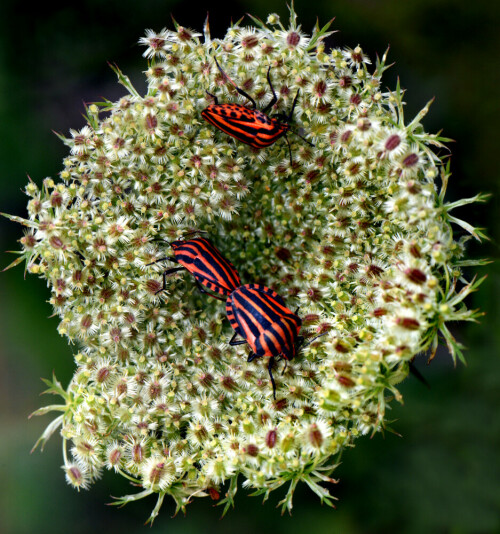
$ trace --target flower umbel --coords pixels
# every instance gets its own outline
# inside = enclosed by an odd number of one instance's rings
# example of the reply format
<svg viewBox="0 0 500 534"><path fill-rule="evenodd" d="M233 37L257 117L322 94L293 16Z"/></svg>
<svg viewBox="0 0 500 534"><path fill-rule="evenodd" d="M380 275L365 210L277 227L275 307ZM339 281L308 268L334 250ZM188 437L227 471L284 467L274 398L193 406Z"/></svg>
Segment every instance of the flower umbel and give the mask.
<svg viewBox="0 0 500 534"><path fill-rule="evenodd" d="M226 511L233 501L238 478L264 496L287 482L290 489L281 504L290 511L294 487L303 480L329 505L334 499L322 485L330 483L337 455L356 438L383 429L387 396L402 399L395 385L408 375L409 362L421 351L436 351L439 334L446 342L454 359L464 357L447 326L448 321L475 320L480 314L466 309L463 300L481 281L466 282L461 267L481 264L464 260L465 239L454 240L451 223L459 225L479 240L481 232L449 213L456 206L485 199L484 195L447 205L443 199L450 172L434 151L445 139L424 132L421 121L429 105L409 124L404 124L402 91L381 92L381 76L387 67L385 54L373 67L361 48L326 50L323 42L329 27L315 28L311 37L302 31L293 12L287 29L274 13L254 27L232 25L223 39L211 39L207 23L203 35L181 26L156 33L150 30L140 42L146 46L148 91L142 97L116 66L114 70L129 93L118 101L89 105L86 125L62 140L70 148L58 181L46 178L41 188L31 181L27 186L29 219L12 218L27 226L20 257L11 265L26 261L28 271L46 279L52 293L50 302L60 320L58 331L79 346L74 377L66 390L53 378L48 390L62 396L64 403L39 409L38 416L52 410L63 412L38 440L43 443L61 425L66 478L73 487L86 489L107 468L141 486L144 491L118 500L122 504L155 493L159 499L150 519L155 518L166 494L174 498L180 510L195 496L218 498L223 484L230 483L222 503ZM277 397L274 401L266 361L246 362L248 348L227 345L232 333L222 304L198 292L194 280L185 270L168 277L162 292L162 273L167 267L157 259L170 255L169 243L192 230L204 230L236 267L244 283L256 282L275 289L292 309L299 307L305 337L327 333L302 349L295 359L275 372ZM270 100L268 68L278 99L268 115L287 114L299 90L291 127L308 141L289 136L292 158L283 137L260 151L236 140L203 120L200 113L212 102L208 92L223 102L249 104L216 67L215 57L227 74L263 108Z"/></svg>

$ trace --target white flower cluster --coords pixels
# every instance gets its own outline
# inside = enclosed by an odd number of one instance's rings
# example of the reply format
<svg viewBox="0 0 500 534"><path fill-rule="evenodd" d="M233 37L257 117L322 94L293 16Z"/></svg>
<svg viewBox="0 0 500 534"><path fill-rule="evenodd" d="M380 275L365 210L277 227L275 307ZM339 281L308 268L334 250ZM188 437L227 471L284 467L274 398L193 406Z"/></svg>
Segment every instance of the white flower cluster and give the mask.
<svg viewBox="0 0 500 534"><path fill-rule="evenodd" d="M206 25L203 36L178 25L174 31L148 32L141 42L146 45L148 92L142 97L119 70L115 69L128 94L118 101L91 105L87 110L88 124L63 141L71 148L58 182L46 178L40 190L33 182L27 185L29 220L19 221L30 228L21 241L28 270L46 278L52 293L51 303L60 319L59 332L79 346L74 377L66 390L54 379L49 388L63 397L64 404L40 409L39 414L55 409L63 412L40 439L43 443L61 424L67 481L84 489L108 468L140 484L145 491L119 500L124 503L156 492L160 498L151 518L156 516L165 495L171 495L182 509L194 495L218 498L222 484L230 482L223 504L231 505L239 477L263 495L287 482L290 489L282 504L290 509L293 489L303 480L328 504L333 498L321 484L330 482L336 455L359 436L383 428L387 396L401 398L395 386L408 374L408 364L418 352L435 348L440 330L454 355L462 353L446 327L446 320L474 320L475 314L463 307L463 298L478 285L470 283L457 292L464 241L454 242L450 222L457 222L477 236L473 228L451 216L443 199L448 173L430 147L442 147L440 137L424 133L420 121L427 108L410 124L404 124L402 91L382 92L381 76L386 68L385 56L372 67L361 48L325 50L327 27L315 29L311 37L299 30L293 12L289 28L283 27L276 14L256 27L233 25L223 39L211 39ZM187 271L168 278L165 291L161 292L163 263L152 263L169 252L169 242L194 229L208 231L211 240L234 263L244 281L262 283L277 290L291 308L300 307L304 336L328 332L276 373L277 399L273 400L266 361L245 362L248 349L226 344L232 332L222 305L199 292ZM215 58L228 76L263 107L271 100L268 71L279 100L270 114L288 113L299 90L291 127L312 145L289 132L292 161L284 138L261 150L245 145L202 120L200 113L212 100L207 91L223 102L248 103L216 67ZM436 180L442 180L441 194L436 193Z"/></svg>

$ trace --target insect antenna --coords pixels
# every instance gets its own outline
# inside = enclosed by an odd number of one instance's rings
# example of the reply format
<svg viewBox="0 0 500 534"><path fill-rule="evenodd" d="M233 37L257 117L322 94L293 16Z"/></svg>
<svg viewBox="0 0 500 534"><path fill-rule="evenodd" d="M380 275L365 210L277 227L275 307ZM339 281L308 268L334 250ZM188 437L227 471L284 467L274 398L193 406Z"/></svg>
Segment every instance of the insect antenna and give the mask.
<svg viewBox="0 0 500 534"><path fill-rule="evenodd" d="M293 162L292 158L291 147L288 137L285 132L284 136L288 146L289 151L290 165L291 166L293 166Z"/></svg>
<svg viewBox="0 0 500 534"><path fill-rule="evenodd" d="M316 336L312 339L302 345L302 347L306 347L310 345L312 343L317 339L327 334L329 332L325 332Z"/></svg>
<svg viewBox="0 0 500 534"><path fill-rule="evenodd" d="M300 93L300 89L298 89L297 93L294 99L291 110L287 118L287 119L289 123L292 119L295 107Z"/></svg>
<svg viewBox="0 0 500 534"><path fill-rule="evenodd" d="M423 384L429 389L430 389L430 385L424 377L420 372L415 366L412 359L409 363L409 369L410 373L414 376Z"/></svg>
<svg viewBox="0 0 500 534"><path fill-rule="evenodd" d="M192 235L198 233L203 233L207 234L210 232L203 230L193 230L181 235L180 238L184 238L190 235ZM151 242L158 242L160 241L169 245L172 243L167 241L164 238L160 237L155 237L151 239Z"/></svg>
<svg viewBox="0 0 500 534"><path fill-rule="evenodd" d="M180 237L184 238L190 235L192 235L198 233L203 233L207 234L210 232L203 230L202 230L197 229L193 230L181 235Z"/></svg>
<svg viewBox="0 0 500 534"><path fill-rule="evenodd" d="M256 109L256 103L255 101L251 96L241 89L238 86L225 72L221 67L218 62L215 56L214 55L214 59L219 70L225 79L227 79L235 88L239 94L243 96L251 102L254 109Z"/></svg>
<svg viewBox="0 0 500 534"><path fill-rule="evenodd" d="M306 139L301 135L297 132L291 129L288 130L292 133L293 133L299 137L308 144L312 147L316 146L315 145Z"/></svg>
<svg viewBox="0 0 500 534"><path fill-rule="evenodd" d="M267 73L267 80L271 90L273 96L272 96L271 100L268 104L262 111L265 113L273 107L276 103L278 99L271 81L270 77L270 73L271 67L269 66Z"/></svg>
<svg viewBox="0 0 500 534"><path fill-rule="evenodd" d="M294 99L291 110L289 114L286 118L286 122L291 122L298 98L298 97L300 93L300 89L299 89ZM293 133L299 137L311 146L314 147L314 144L310 142L297 132L289 128L289 131Z"/></svg>

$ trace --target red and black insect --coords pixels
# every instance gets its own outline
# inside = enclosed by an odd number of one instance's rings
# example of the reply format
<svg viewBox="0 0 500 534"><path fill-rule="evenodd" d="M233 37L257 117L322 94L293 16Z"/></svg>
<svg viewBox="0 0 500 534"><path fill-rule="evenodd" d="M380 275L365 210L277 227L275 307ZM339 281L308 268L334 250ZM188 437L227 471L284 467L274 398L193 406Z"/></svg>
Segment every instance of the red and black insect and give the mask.
<svg viewBox="0 0 500 534"><path fill-rule="evenodd" d="M276 103L278 99L270 78L270 66L267 73L267 80L273 96L267 106L261 110L256 109L256 103L253 98L235 84L233 80L224 72L215 58L217 66L222 75L235 87L239 94L248 99L252 106L251 108L235 103L219 104L217 97L207 91L207 94L213 98L215 103L204 109L201 114L204 119L222 131L244 143L258 149L268 147L284 136L288 145L290 157L290 161L292 165L292 158L290 144L286 133L291 130L289 124L292 119L300 90L298 90L293 102L291 110L288 115L281 113L271 117L266 114ZM298 134L303 139L312 146L308 141Z"/></svg>
<svg viewBox="0 0 500 534"><path fill-rule="evenodd" d="M281 297L273 290L263 285L255 284L246 284L235 289L228 298L226 302L226 314L235 333L228 344L232 346L248 343L252 350L246 361L250 362L259 357L269 357L268 369L273 389L273 395L276 400L276 386L272 371L275 358L280 357L288 361L292 360L297 354L301 347L306 346L304 337L299 335L302 323L301 318L287 307ZM320 334L307 343L308 344L325 334ZM238 334L243 340L235 340Z"/></svg>
<svg viewBox="0 0 500 534"><path fill-rule="evenodd" d="M166 276L185 269L194 275L198 287L201 292L223 301L237 288L242 284L238 273L231 262L222 256L218 249L208 240L202 237L197 237L187 240L176 240L170 244L175 256L165 256L152 263L156 263L168 260L179 264L180 266L163 271L163 286L157 293L166 289ZM202 231L195 231L185 235L189 235ZM205 288L218 294L209 293Z"/></svg>

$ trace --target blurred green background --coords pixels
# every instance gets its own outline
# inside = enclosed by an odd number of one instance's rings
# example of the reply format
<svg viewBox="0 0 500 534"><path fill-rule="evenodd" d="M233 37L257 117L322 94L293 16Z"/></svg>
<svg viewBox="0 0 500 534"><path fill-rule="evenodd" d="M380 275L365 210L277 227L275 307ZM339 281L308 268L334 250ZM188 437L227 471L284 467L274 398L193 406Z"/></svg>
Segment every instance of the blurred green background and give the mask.
<svg viewBox="0 0 500 534"><path fill-rule="evenodd" d="M402 384L405 406L393 405L392 426L402 437L389 433L359 440L355 449L346 452L336 474L341 480L332 490L339 499L336 511L321 506L314 494L302 486L296 493L294 515L281 517L275 506L280 494L263 504L240 489L235 510L219 521L220 511L207 499L192 503L186 517L171 518L174 508L168 501L152 529L157 532L210 533L300 532L363 533L500 533L500 400L499 319L500 277L498 261L479 271L490 276L468 304L487 313L480 325L457 325L455 333L467 347L467 368L460 364L456 369L443 349L429 368L422 357L417 363L431 385L430 392L413 378ZM200 5L185 1L83 0L60 7L50 2L28 7L25 3L5 0L0 5L0 211L24 216L26 199L21 190L29 175L39 184L46 175L56 178L67 150L50 130L64 133L83 126L83 101L119 98L124 92L106 63L115 61L140 89L146 88L142 72L147 66L137 42L147 28L171 27L171 14L185 26L200 29L209 10L212 36L221 36L229 23L249 12L264 19L272 11L287 19L286 2L275 0L233 0L230 5L208 1ZM396 62L384 80L393 89L398 74L407 90L407 118L411 118L434 95L436 100L424 122L427 130L453 138L452 179L447 199L473 196L480 191L494 193L490 203L457 211L476 226L487 227L492 241L481 246L471 243L470 256L498 258L500 84L499 67L500 3L487 0L468 2L445 0L348 0L308 2L296 0L295 6L304 30L311 31L317 16L322 24L335 15L333 45L360 46L373 58L390 44L390 60ZM66 385L73 371L72 350L57 333L44 282L31 276L24 280L22 266L0 275L0 532L5 534L111 532L145 532L143 525L155 503L151 500L132 504L120 510L105 506L112 496L131 492L128 484L109 474L89 490L78 493L65 484L59 438L54 436L43 453L28 454L49 418L26 419L28 414L51 399L38 397L44 386L39 377L49 377L54 369L59 379ZM15 250L22 232L19 225L0 219L0 251ZM0 265L5 267L15 257L3 253Z"/></svg>

